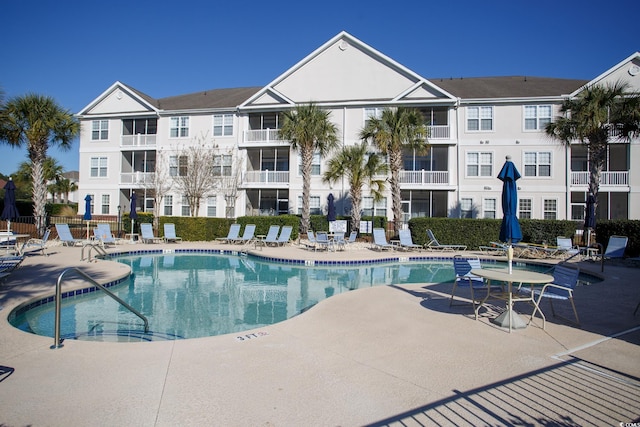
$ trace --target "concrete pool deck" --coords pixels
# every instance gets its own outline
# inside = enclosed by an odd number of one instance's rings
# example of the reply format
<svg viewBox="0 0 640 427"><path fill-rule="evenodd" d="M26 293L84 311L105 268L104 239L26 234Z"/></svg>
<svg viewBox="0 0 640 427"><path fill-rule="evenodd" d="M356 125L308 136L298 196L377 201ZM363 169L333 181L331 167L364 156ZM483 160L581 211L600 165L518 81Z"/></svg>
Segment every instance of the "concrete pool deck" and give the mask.
<svg viewBox="0 0 640 427"><path fill-rule="evenodd" d="M128 267L110 261L80 262L81 248L50 247L50 256L31 255L0 287L0 426L130 425L135 426L215 425L231 426L482 425L608 425L636 421L640 416L640 317L632 314L640 299L639 269L605 264L604 281L577 289L575 299L582 326L578 328L550 317L549 303L542 303L548 320L544 331L539 317L526 328L511 333L489 322L503 304L496 303L475 322L471 305L448 307L451 283L379 286L336 295L291 320L239 334L186 340L145 343L93 342L66 340L62 348L50 349L54 339L25 333L10 326L6 319L11 310L27 300L53 292L58 275L68 267L78 267L103 283L128 274ZM256 249L256 255L296 259L371 259L414 255L406 252L378 252L363 248L334 253L310 252L294 245L289 247ZM230 249L226 244L185 242L178 244L120 245L108 252L151 249ZM600 275L600 264L583 261L575 263L584 271ZM416 255L451 257L452 253L424 252ZM519 313L531 313L529 305L515 305Z"/></svg>

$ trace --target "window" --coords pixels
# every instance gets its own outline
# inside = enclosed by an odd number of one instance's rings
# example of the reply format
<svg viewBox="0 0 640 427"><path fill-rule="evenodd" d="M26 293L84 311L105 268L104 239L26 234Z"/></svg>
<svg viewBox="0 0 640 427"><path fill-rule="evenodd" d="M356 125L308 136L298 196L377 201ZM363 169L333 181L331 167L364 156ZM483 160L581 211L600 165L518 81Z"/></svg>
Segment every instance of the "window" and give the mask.
<svg viewBox="0 0 640 427"><path fill-rule="evenodd" d="M557 201L554 199L544 199L544 203L543 201L544 207L543 218L553 220L557 219Z"/></svg>
<svg viewBox="0 0 640 427"><path fill-rule="evenodd" d="M181 203L181 215L184 216L190 216L190 209L188 197L184 196L182 196Z"/></svg>
<svg viewBox="0 0 640 427"><path fill-rule="evenodd" d="M213 165L213 172L215 176L232 176L232 155L215 155Z"/></svg>
<svg viewBox="0 0 640 427"><path fill-rule="evenodd" d="M473 218L473 199L471 198L461 198L460 204L461 218Z"/></svg>
<svg viewBox="0 0 640 427"><path fill-rule="evenodd" d="M229 114L225 114L223 115L213 115L213 136L233 136L233 115Z"/></svg>
<svg viewBox="0 0 640 427"><path fill-rule="evenodd" d="M467 107L467 131L489 131L493 130L493 107L489 106L483 107Z"/></svg>
<svg viewBox="0 0 640 427"><path fill-rule="evenodd" d="M371 118L380 119L382 115L383 108L379 107L375 107L371 108L365 108L364 111L364 126L366 127Z"/></svg>
<svg viewBox="0 0 640 427"><path fill-rule="evenodd" d="M524 175L528 177L533 177L537 176L542 177L550 177L551 173L551 152L524 152Z"/></svg>
<svg viewBox="0 0 640 427"><path fill-rule="evenodd" d="M524 110L525 130L544 130L547 124L551 122L552 109L550 105L534 105L532 106L525 106Z"/></svg>
<svg viewBox="0 0 640 427"><path fill-rule="evenodd" d="M108 140L108 120L94 120L92 123L92 140Z"/></svg>
<svg viewBox="0 0 640 427"><path fill-rule="evenodd" d="M314 215L318 215L322 214L322 212L320 202L320 196L310 196L309 200L310 208L310 214ZM301 195L299 196L298 197L298 214L302 214L302 210L303 200Z"/></svg>
<svg viewBox="0 0 640 427"><path fill-rule="evenodd" d="M208 196L207 199L207 216L210 217L215 217L216 215L216 204L217 200L216 196Z"/></svg>
<svg viewBox="0 0 640 427"><path fill-rule="evenodd" d="M170 156L169 161L169 172L170 176L187 176L187 156Z"/></svg>
<svg viewBox="0 0 640 427"><path fill-rule="evenodd" d="M155 135L157 132L157 118L147 118L145 119L123 119L123 135L136 135L140 134L147 135Z"/></svg>
<svg viewBox="0 0 640 427"><path fill-rule="evenodd" d="M518 215L519 219L531 219L532 217L532 199L528 199L524 198L526 199L519 199L519 213Z"/></svg>
<svg viewBox="0 0 640 427"><path fill-rule="evenodd" d="M313 176L319 176L321 171L320 166L320 154L318 153L314 153L312 161L312 165L311 174ZM301 177L302 173L302 159L299 153L298 156L298 165L299 163L298 173Z"/></svg>
<svg viewBox="0 0 640 427"><path fill-rule="evenodd" d="M184 116L182 117L172 117L170 123L170 137L176 138L177 137L189 137L189 117Z"/></svg>
<svg viewBox="0 0 640 427"><path fill-rule="evenodd" d="M90 161L91 162L90 175L92 177L107 177L107 157L92 157Z"/></svg>
<svg viewBox="0 0 640 427"><path fill-rule="evenodd" d="M487 152L468 152L466 157L467 161L467 165L466 168L468 177L491 177L493 174L493 169L492 165L493 161L493 153Z"/></svg>
<svg viewBox="0 0 640 427"><path fill-rule="evenodd" d="M102 195L101 200L101 213L104 214L109 214L109 207L110 197L107 193L107 195Z"/></svg>
<svg viewBox="0 0 640 427"><path fill-rule="evenodd" d="M384 198L378 202L374 203L373 197L363 197L362 205L363 209L363 216L386 216L386 211L387 203L386 198Z"/></svg>
<svg viewBox="0 0 640 427"><path fill-rule="evenodd" d="M90 205L90 210L91 214L94 214L95 212L94 205L95 195L93 194L89 194L90 198L91 198Z"/></svg>
<svg viewBox="0 0 640 427"><path fill-rule="evenodd" d="M497 207L496 199L484 199L483 204L484 218L488 218L495 219L496 217L496 205Z"/></svg>
<svg viewBox="0 0 640 427"><path fill-rule="evenodd" d="M172 208L173 202L173 196L169 195L168 195L164 197L164 215L167 216L172 216L173 214Z"/></svg>

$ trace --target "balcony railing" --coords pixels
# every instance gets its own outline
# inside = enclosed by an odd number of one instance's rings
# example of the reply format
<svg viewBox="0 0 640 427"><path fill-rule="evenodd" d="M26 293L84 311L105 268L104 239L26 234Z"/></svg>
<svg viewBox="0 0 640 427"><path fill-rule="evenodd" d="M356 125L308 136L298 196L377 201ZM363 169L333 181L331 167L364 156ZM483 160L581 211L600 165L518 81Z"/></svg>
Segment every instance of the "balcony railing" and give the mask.
<svg viewBox="0 0 640 427"><path fill-rule="evenodd" d="M266 171L248 171L244 173L243 182L245 184L289 184L289 171Z"/></svg>
<svg viewBox="0 0 640 427"><path fill-rule="evenodd" d="M419 171L400 171L400 184L418 184L445 185L449 184L449 171L426 171L423 170Z"/></svg>
<svg viewBox="0 0 640 427"><path fill-rule="evenodd" d="M427 138L434 139L450 139L450 129L448 125L434 125L432 126L427 126L429 131L429 137Z"/></svg>
<svg viewBox="0 0 640 427"><path fill-rule="evenodd" d="M243 143L286 143L289 142L284 140L280 137L278 129L261 129L259 130L245 130L243 133Z"/></svg>
<svg viewBox="0 0 640 427"><path fill-rule="evenodd" d="M610 186L629 186L629 175L628 171L618 171L616 172L602 172L600 184ZM575 186L588 185L590 172L586 171L581 171L579 172L571 172L571 185Z"/></svg>
<svg viewBox="0 0 640 427"><path fill-rule="evenodd" d="M145 147L156 146L156 135L154 134L149 135L141 134L135 135L121 135L121 147Z"/></svg>
<svg viewBox="0 0 640 427"><path fill-rule="evenodd" d="M120 183L123 184L141 185L152 184L155 178L155 172L133 172L129 173L120 173Z"/></svg>

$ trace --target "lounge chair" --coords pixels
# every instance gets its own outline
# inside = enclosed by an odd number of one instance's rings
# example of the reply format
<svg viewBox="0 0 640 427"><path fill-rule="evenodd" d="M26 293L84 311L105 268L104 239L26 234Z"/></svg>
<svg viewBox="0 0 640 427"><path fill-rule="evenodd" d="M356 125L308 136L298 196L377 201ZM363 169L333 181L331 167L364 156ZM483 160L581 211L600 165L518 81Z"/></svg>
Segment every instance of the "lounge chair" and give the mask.
<svg viewBox="0 0 640 427"><path fill-rule="evenodd" d="M489 290L488 286L484 279L471 273L471 269L478 269L482 268L479 258L476 256L469 256L455 255L453 259L453 263L455 275L454 283L449 306L459 305L463 305L462 303L458 304L454 304L455 291L459 288L468 288L470 291L471 298L471 303L473 307L476 320L478 319L478 314L479 306L477 303L482 301L482 299L476 297L474 291L481 290Z"/></svg>
<svg viewBox="0 0 640 427"><path fill-rule="evenodd" d="M558 236L557 239L557 250L556 255L557 255L564 259L568 258L572 258L580 253L580 249L577 245L573 245L571 238L562 237Z"/></svg>
<svg viewBox="0 0 640 427"><path fill-rule="evenodd" d="M0 248L5 250L7 254L9 252L13 253L17 252L16 243L17 242L13 232L0 232Z"/></svg>
<svg viewBox="0 0 640 427"><path fill-rule="evenodd" d="M49 228L47 228L44 233L42 239L32 238L26 241L22 246L19 251L20 254L23 255L30 252L41 251L42 255L46 256L47 255L45 251L47 242L51 232Z"/></svg>
<svg viewBox="0 0 640 427"><path fill-rule="evenodd" d="M573 297L573 292L577 284L579 275L579 269L570 267L562 264L559 264L554 267L553 276L554 278L552 283L546 284L540 289L534 287L528 288L524 286L519 290L522 292L532 292L535 298L537 295L536 306L531 317L531 321L535 316L536 312L540 312L543 322L543 330L545 326L546 319L540 307L540 301L544 298L549 300L553 316L561 318L560 316L556 316L555 310L553 304L553 300L570 301L575 317L575 324L579 326L579 320ZM572 322L570 319L564 318L562 319Z"/></svg>
<svg viewBox="0 0 640 427"><path fill-rule="evenodd" d="M83 244L86 240L80 239L75 239L72 234L70 230L69 225L65 223L58 224L54 224L58 235L58 239L62 242L63 246L75 246L79 244Z"/></svg>
<svg viewBox="0 0 640 427"><path fill-rule="evenodd" d="M292 231L292 226L288 225L284 225L286 226L283 226L276 242L276 246L283 246L289 243Z"/></svg>
<svg viewBox="0 0 640 427"><path fill-rule="evenodd" d="M373 244L373 248L377 250L394 250L394 245L388 243L386 237L385 232L383 228L373 228L373 236L374 240Z"/></svg>
<svg viewBox="0 0 640 427"><path fill-rule="evenodd" d="M304 241L301 242L305 248L310 250L312 249L315 251L317 248L317 243L314 232L312 230L308 230L307 234L307 238L306 242Z"/></svg>
<svg viewBox="0 0 640 427"><path fill-rule="evenodd" d="M167 242L175 242L182 241L181 237L176 236L175 225L176 224L170 223L165 223L164 226L164 241Z"/></svg>
<svg viewBox="0 0 640 427"><path fill-rule="evenodd" d="M399 231L399 238L400 242L399 244L402 249L411 250L422 250L423 246L413 243L410 229L403 229Z"/></svg>
<svg viewBox="0 0 640 427"><path fill-rule="evenodd" d="M599 258L602 256L604 256L604 259L623 258L626 248L628 241L628 237L624 236L619 236L613 235L609 237L606 249L604 255L596 253L595 258Z"/></svg>
<svg viewBox="0 0 640 427"><path fill-rule="evenodd" d="M94 236L97 241L103 246L108 245L114 245L119 243L120 239L114 237L111 231L110 227L108 223L99 223L95 229L94 227Z"/></svg>
<svg viewBox="0 0 640 427"><path fill-rule="evenodd" d="M253 241L255 237L255 233L256 225L254 224L248 224L244 226L246 227L245 228L242 236L237 239L237 243L241 243L248 244L252 241Z"/></svg>
<svg viewBox="0 0 640 427"><path fill-rule="evenodd" d="M455 251L462 251L466 250L467 246L465 245L446 244L444 245L439 243L435 237L431 229L427 229L427 233L429 240L429 242L425 244L425 248L429 250Z"/></svg>
<svg viewBox="0 0 640 427"><path fill-rule="evenodd" d="M148 223L140 223L141 239L142 243L158 243L163 241L163 239L159 237L155 237L154 234L152 224Z"/></svg>
<svg viewBox="0 0 640 427"><path fill-rule="evenodd" d="M333 241L329 239L328 234L327 232L317 232L316 235L316 240L317 248L319 248L327 251L334 250L334 243Z"/></svg>
<svg viewBox="0 0 640 427"><path fill-rule="evenodd" d="M500 242L493 242L493 241L489 243L489 246L479 246L480 251L487 254L496 255L506 255L506 252L509 246L505 244Z"/></svg>
<svg viewBox="0 0 640 427"><path fill-rule="evenodd" d="M344 232L335 232L334 235L333 239L334 247L338 250L344 250L346 246L347 242L344 237Z"/></svg>
<svg viewBox="0 0 640 427"><path fill-rule="evenodd" d="M261 240L256 241L256 246L257 246L259 242L262 246L269 244L277 245L278 243L278 235L280 232L280 226L278 225L271 225L265 238Z"/></svg>
<svg viewBox="0 0 640 427"><path fill-rule="evenodd" d="M0 281L2 281L11 275L12 272L18 268L24 259L24 257L19 255L14 256L6 256L0 257Z"/></svg>
<svg viewBox="0 0 640 427"><path fill-rule="evenodd" d="M241 227L241 225L237 223L235 223L230 226L227 237L219 237L215 240L225 243L235 243L239 238L240 231Z"/></svg>

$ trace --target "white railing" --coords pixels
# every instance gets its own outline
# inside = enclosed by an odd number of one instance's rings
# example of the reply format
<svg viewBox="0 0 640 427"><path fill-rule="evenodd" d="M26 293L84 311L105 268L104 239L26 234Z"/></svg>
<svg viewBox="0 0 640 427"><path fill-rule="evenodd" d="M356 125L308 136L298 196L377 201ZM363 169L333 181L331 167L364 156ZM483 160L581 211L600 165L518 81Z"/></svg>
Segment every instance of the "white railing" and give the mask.
<svg viewBox="0 0 640 427"><path fill-rule="evenodd" d="M400 171L400 184L449 184L449 171L426 171L422 170L420 171Z"/></svg>
<svg viewBox="0 0 640 427"><path fill-rule="evenodd" d="M139 134L135 135L121 135L121 147L147 147L156 145L156 135L154 134L150 135Z"/></svg>
<svg viewBox="0 0 640 427"><path fill-rule="evenodd" d="M450 129L448 125L434 125L432 126L428 126L429 134L428 138L435 139L450 139Z"/></svg>
<svg viewBox="0 0 640 427"><path fill-rule="evenodd" d="M629 175L628 171L619 171L615 172L603 172L602 171L600 185L616 186L628 186L629 182L628 175ZM590 172L586 171L579 172L571 172L571 185L577 186L584 185L588 185L590 180L589 178Z"/></svg>
<svg viewBox="0 0 640 427"><path fill-rule="evenodd" d="M130 173L120 173L120 180L121 184L135 184L140 185L153 183L155 176L155 172L134 172Z"/></svg>
<svg viewBox="0 0 640 427"><path fill-rule="evenodd" d="M248 171L244 173L243 182L247 184L268 183L289 184L289 171L270 171Z"/></svg>
<svg viewBox="0 0 640 427"><path fill-rule="evenodd" d="M259 130L245 130L243 134L243 143L265 143L282 142L286 142L280 137L278 129L263 129Z"/></svg>

